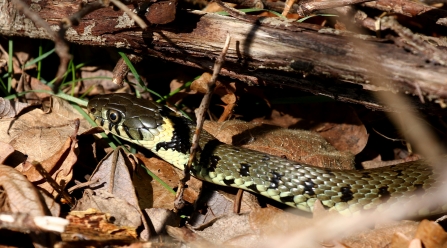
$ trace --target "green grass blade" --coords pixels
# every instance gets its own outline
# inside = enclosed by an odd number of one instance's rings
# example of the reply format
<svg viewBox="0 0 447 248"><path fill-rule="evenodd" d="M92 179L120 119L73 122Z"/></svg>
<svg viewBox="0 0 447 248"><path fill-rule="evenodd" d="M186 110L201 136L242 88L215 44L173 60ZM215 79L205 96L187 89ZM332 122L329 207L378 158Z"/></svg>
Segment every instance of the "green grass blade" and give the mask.
<svg viewBox="0 0 447 248"><path fill-rule="evenodd" d="M121 57L122 57L126 64L129 68L137 81L140 87L141 87L157 97L162 98L162 96L156 92L153 91L147 88L136 70L132 63L128 58L126 54L122 52L118 52ZM136 91L137 97L141 97L138 94L140 93Z"/></svg>
<svg viewBox="0 0 447 248"><path fill-rule="evenodd" d="M8 41L8 51L9 55L8 62L8 83L7 90L8 94L11 93L12 84L13 70L13 40L10 38Z"/></svg>
<svg viewBox="0 0 447 248"><path fill-rule="evenodd" d="M34 64L38 63L38 72L40 72L40 62L44 59L51 55L51 54L55 52L55 48L53 48L53 49L49 51L30 61L25 64L24 67L25 69L30 66ZM40 45L39 49L39 53L40 53L42 48Z"/></svg>

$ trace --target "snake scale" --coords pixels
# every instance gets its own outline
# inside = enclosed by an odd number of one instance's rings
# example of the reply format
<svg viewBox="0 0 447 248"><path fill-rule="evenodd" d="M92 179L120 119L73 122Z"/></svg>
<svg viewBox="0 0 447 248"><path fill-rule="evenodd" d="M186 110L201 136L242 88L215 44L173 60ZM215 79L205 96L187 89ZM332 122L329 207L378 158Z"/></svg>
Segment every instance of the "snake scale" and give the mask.
<svg viewBox="0 0 447 248"><path fill-rule="evenodd" d="M419 161L409 162L383 168L364 170L335 170L316 167L255 151L222 143L203 130L199 143L201 149L196 156L191 172L197 178L216 184L239 188L259 194L304 211L311 212L317 198L328 209L348 216L366 210L385 210L387 206L394 204L405 204L414 197L421 197L422 201L430 192L429 190L440 186L438 174L428 165ZM189 120L158 104L148 100L140 99L128 94L97 95L88 102L89 114L99 126L121 138L150 150L166 161L179 168L183 169L188 160L190 144L195 127ZM447 206L441 206L436 209L421 209L411 215L425 215L447 211Z"/></svg>

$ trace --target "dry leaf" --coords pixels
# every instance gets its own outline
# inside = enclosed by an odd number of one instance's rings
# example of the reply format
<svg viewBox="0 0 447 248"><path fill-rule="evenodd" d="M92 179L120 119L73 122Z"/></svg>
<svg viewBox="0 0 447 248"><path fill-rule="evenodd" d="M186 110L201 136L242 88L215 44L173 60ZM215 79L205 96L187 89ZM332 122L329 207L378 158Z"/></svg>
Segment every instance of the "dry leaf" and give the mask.
<svg viewBox="0 0 447 248"><path fill-rule="evenodd" d="M91 78L93 79L83 80L83 88L85 89L89 89L98 85L100 85L103 89L103 93L105 92L109 92L115 90L116 90L121 87L120 86L114 83L109 79L106 78L112 78L113 76L112 68L100 68L96 66L84 66L79 69L81 74L80 73L80 78L85 78L83 79Z"/></svg>
<svg viewBox="0 0 447 248"><path fill-rule="evenodd" d="M262 236L269 236L286 233L289 230L297 230L297 228L306 228L311 223L312 219L307 218L295 215L275 208L261 208L253 211L249 214L249 223L252 229L254 230Z"/></svg>
<svg viewBox="0 0 447 248"><path fill-rule="evenodd" d="M120 148L105 156L103 160L98 165L90 179L91 182L98 181L98 182L90 185L90 190L85 190L82 198L78 202L75 208L77 210L85 210L91 208L95 208L102 212L108 213L115 219L114 223L121 226L126 226L137 227L141 225L141 214L139 208L137 196L136 196L129 170L131 163Z"/></svg>
<svg viewBox="0 0 447 248"><path fill-rule="evenodd" d="M350 153L340 152L336 150L320 136L313 132L301 130L293 130L283 129L279 127L249 123L241 121L228 121L223 123L205 122L204 128L219 140L225 143L238 145L242 144L246 148L263 152L278 156L284 156L288 159L318 166L339 169L352 169L354 164L354 158Z"/></svg>
<svg viewBox="0 0 447 248"><path fill-rule="evenodd" d="M169 235L177 240L184 242L182 243L186 243L192 247L203 248L211 247L215 246L215 244L209 242L193 232L185 227L178 228L176 227L167 226L166 229Z"/></svg>
<svg viewBox="0 0 447 248"><path fill-rule="evenodd" d="M424 247L426 248L447 247L447 234L441 226L435 222L424 219L419 225L415 235L414 238L419 240L422 241Z"/></svg>
<svg viewBox="0 0 447 248"><path fill-rule="evenodd" d="M201 231L195 229L195 233L201 237L214 244L222 244L235 238L245 236L250 236L256 234L252 229L249 224L249 217L246 215L229 214L218 218L212 223L212 225ZM241 246L246 247L254 247L253 244L241 244Z"/></svg>
<svg viewBox="0 0 447 248"><path fill-rule="evenodd" d="M404 243L405 237L413 237L417 229L418 223L414 221L398 221L379 226L378 226L373 230L369 231L365 231L355 235L353 235L342 240L342 243L347 245L352 248L361 247L384 247L391 244L391 247L399 247L397 246L393 246L392 241L397 240L400 244Z"/></svg>
<svg viewBox="0 0 447 248"><path fill-rule="evenodd" d="M0 119L5 118L11 118L16 116L25 108L29 106L30 106L30 104L18 102L19 101L7 100L3 99L5 98L0 98Z"/></svg>
<svg viewBox="0 0 447 248"><path fill-rule="evenodd" d="M28 161L44 161L61 149L68 137L72 136L76 130L76 119L80 119L81 124L79 128L79 133L87 130L90 126L86 120L68 103L54 96L52 103L52 108L50 113L45 113L39 109L35 109L24 114L15 119L0 119L0 140L10 144L19 152L28 156Z"/></svg>
<svg viewBox="0 0 447 248"><path fill-rule="evenodd" d="M145 209L145 211L149 217L152 225L157 235L161 235L166 233L166 225L177 227L180 223L180 217L173 212L169 210L158 208L152 208L150 209Z"/></svg>
<svg viewBox="0 0 447 248"><path fill-rule="evenodd" d="M14 152L14 148L10 145L7 143L1 142L0 140L0 164L3 164L6 159Z"/></svg>
<svg viewBox="0 0 447 248"><path fill-rule="evenodd" d="M269 119L257 119L255 121L287 128L291 127L301 129L316 131L322 136L339 151L348 151L354 154L358 154L366 145L369 136L365 127L358 117L354 110L347 104L330 102L331 103L324 103L300 105L284 105L276 106Z"/></svg>
<svg viewBox="0 0 447 248"><path fill-rule="evenodd" d="M65 186L71 181L73 174L73 167L77 160L76 147L77 149L77 140L70 137L66 140L64 145L54 154L52 156L41 162L42 167L48 172L58 185ZM49 183L45 181L40 181L44 178L42 176L30 162L26 162L16 167L17 170L21 172L32 182L49 193L56 197L58 193Z"/></svg>
<svg viewBox="0 0 447 248"><path fill-rule="evenodd" d="M201 193L200 198L196 205L199 211L195 211L191 217L189 224L195 228L199 229L203 226L207 226L217 218L219 218L226 214L230 214L233 213L233 208L234 202L230 201L217 191L213 190L205 190Z"/></svg>
<svg viewBox="0 0 447 248"><path fill-rule="evenodd" d="M138 195L144 195L148 198L143 200L146 201L150 200L154 202L152 203L144 205L146 206L161 208L172 209L175 197L172 193L171 193L158 182L154 180L147 181L139 180L140 184L148 186L142 187L136 184ZM171 188L176 188L178 184L183 171L177 169L170 164L162 160L155 158L146 158L140 154L136 154L136 157L143 163L146 168L156 175ZM186 202L193 203L196 201L203 183L195 178L191 178L187 183L188 187L185 189L183 197ZM137 170L140 175L146 174L148 173L142 170ZM143 194L139 191L146 191L147 193ZM147 192L149 190L152 192Z"/></svg>
<svg viewBox="0 0 447 248"><path fill-rule="evenodd" d="M3 190L2 194L5 194L7 199L1 207L1 212L26 213L35 216L43 216L48 214L48 209L45 205L45 203L41 201L41 197L36 189L21 173L14 169L8 166L0 165L0 186Z"/></svg>

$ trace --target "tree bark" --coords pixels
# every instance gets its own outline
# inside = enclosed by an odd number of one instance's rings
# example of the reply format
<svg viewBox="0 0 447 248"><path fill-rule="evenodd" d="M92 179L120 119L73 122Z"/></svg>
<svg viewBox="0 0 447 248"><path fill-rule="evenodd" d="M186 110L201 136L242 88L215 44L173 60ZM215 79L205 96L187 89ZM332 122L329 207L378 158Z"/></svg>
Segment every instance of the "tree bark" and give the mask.
<svg viewBox="0 0 447 248"><path fill-rule="evenodd" d="M196 11L178 11L175 22L165 25L151 25L148 30L143 31L137 27L131 19L121 11L116 11L111 8L104 8L95 11L83 18L79 26L69 29L65 38L70 42L86 45L113 47L120 48L139 55L156 56L163 59L190 66L211 70L215 59L221 51L226 35L230 34L232 39L221 74L254 85L272 84L282 86L289 86L316 94L325 95L339 100L361 104L373 109L398 111L400 106L384 106L377 102L370 93L374 90L382 90L392 92L402 92L412 95L423 96L431 101L422 104L417 97L413 97L414 107L435 114L443 113L444 99L447 99L446 66L431 62L425 53L412 53L388 41L362 36L348 34L328 28L271 18L262 18L255 24L224 16ZM43 30L35 27L31 21L15 10L9 0L4 0L0 5L0 34L8 36L24 36L34 38L50 38ZM59 21L77 11L78 3L67 1L32 0L26 3L57 30Z"/></svg>

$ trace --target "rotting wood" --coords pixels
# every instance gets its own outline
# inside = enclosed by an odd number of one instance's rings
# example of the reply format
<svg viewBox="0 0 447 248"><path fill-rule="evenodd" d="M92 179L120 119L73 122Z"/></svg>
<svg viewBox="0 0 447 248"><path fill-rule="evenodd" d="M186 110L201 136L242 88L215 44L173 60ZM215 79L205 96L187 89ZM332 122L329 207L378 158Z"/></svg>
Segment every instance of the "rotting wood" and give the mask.
<svg viewBox="0 0 447 248"><path fill-rule="evenodd" d="M232 77L253 85L273 84L298 88L316 94L329 96L339 100L363 104L372 109L398 110L399 106L384 107L372 98L369 90L384 90L392 92L403 92L417 95L420 91L430 100L423 104L414 96L415 107L434 113L445 112L439 106L447 96L446 78L447 67L425 62L427 58L420 54L412 54L393 44L369 37L364 40L359 37L350 36L331 29L272 18L260 19L259 24L248 23L228 17L196 11L179 11L175 22L167 25L152 25L146 32L139 29L127 15L108 7L96 11L83 18L79 26L68 30L66 38L70 42L86 45L113 47L125 49L130 53L145 54L182 64L211 70L215 59L220 53L221 45L228 33L233 37L221 75ZM11 3L6 0L0 3L0 34L10 36L25 36L33 38L50 38L41 29L37 29L29 20L12 8ZM55 28L60 20L74 13L78 6L74 1L42 1L27 2L37 12ZM373 76L376 80L383 83L379 86L369 84ZM377 75L377 67L382 67L383 74Z"/></svg>

